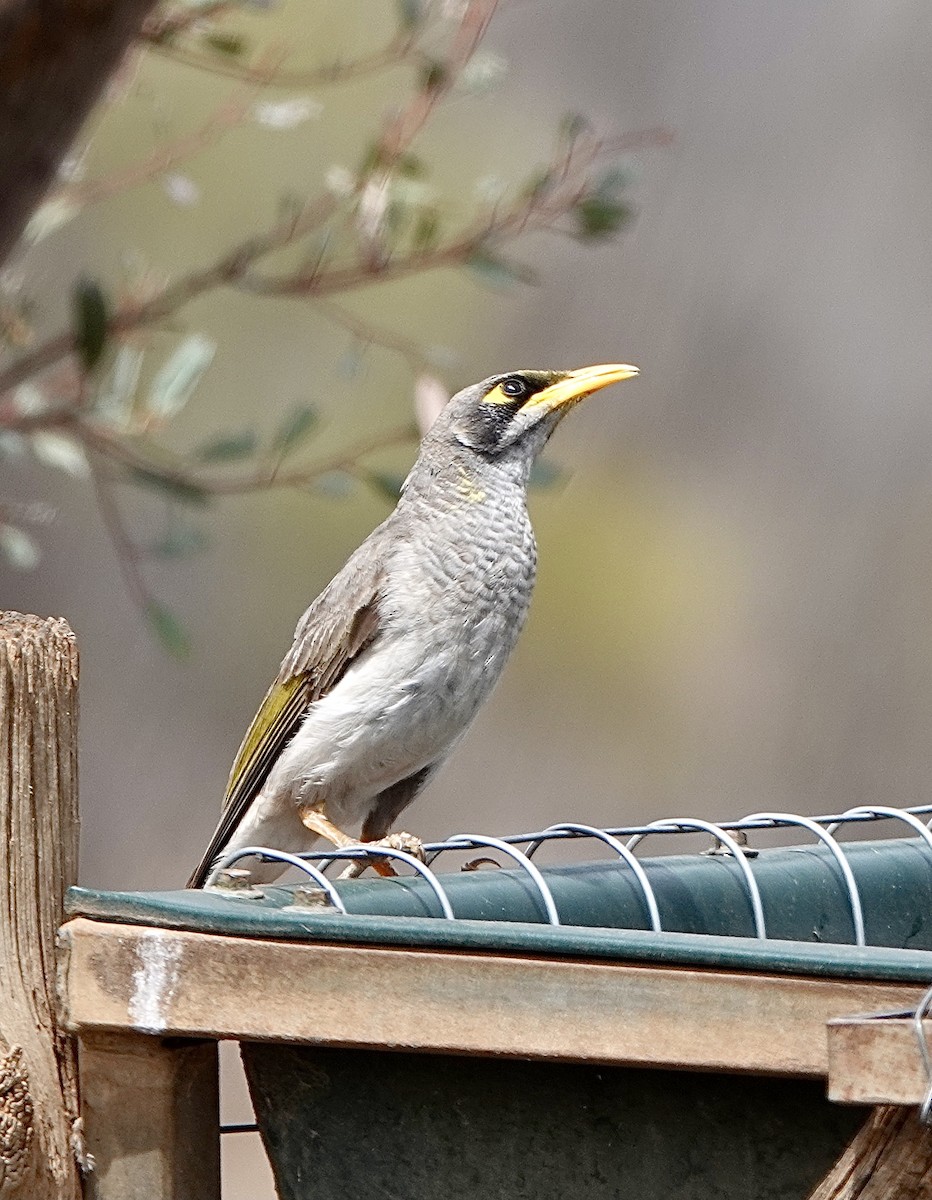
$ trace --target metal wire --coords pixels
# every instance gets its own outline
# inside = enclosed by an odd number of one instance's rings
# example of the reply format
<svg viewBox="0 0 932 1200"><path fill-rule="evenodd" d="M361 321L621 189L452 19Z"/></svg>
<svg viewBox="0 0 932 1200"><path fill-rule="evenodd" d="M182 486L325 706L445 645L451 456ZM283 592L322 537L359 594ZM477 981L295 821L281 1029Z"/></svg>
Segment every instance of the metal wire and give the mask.
<svg viewBox="0 0 932 1200"><path fill-rule="evenodd" d="M528 875L535 885L541 897L549 925L560 926L559 915L551 891L540 872L527 855L518 850L506 840L488 836L469 834L461 834L449 839L448 844L454 848L466 848L485 847L495 849L513 859Z"/></svg>
<svg viewBox="0 0 932 1200"><path fill-rule="evenodd" d="M720 826L700 819L688 818L678 818L655 821L650 824L651 832L659 832L673 827L679 831L694 830L709 833L731 852L740 868L750 898L756 938L766 939L766 929L760 893L755 879L748 864L748 860L740 843ZM630 851L648 834L641 833L633 836L627 844Z"/></svg>
<svg viewBox="0 0 932 1200"><path fill-rule="evenodd" d="M334 851L311 852L308 857L333 861L341 859L355 859L375 857L382 858L391 858L405 863L424 879L433 892L441 908L443 919L456 920L450 900L436 875L427 865L414 855L398 849L362 843L358 845Z"/></svg>
<svg viewBox="0 0 932 1200"><path fill-rule="evenodd" d="M545 832L558 831L565 831L591 837L604 843L616 851L620 859L630 867L641 888L647 910L650 926L653 932L662 932L661 918L654 891L643 868L630 849L612 835L599 828L580 823L568 822L548 827ZM537 843L526 852L529 859L539 843Z"/></svg>
<svg viewBox="0 0 932 1200"><path fill-rule="evenodd" d="M856 880L843 845L834 835L840 829L884 821L897 821L906 825L932 855L932 803L902 809L884 805L859 805L841 813L810 817L780 812L756 812L737 820L712 822L696 818L666 819L645 824L600 828L573 821L561 822L534 832L496 837L474 834L459 834L447 840L424 844L426 863L403 851L366 844L340 849L323 848L300 856L264 847L248 847L225 855L209 877L215 879L219 871L248 856L293 865L314 880L340 914L347 911L336 887L324 872L328 865L340 860L379 858L398 860L421 876L436 898L444 918L456 919L448 894L430 864L443 854L481 847L491 849L512 859L534 885L549 924L561 924L554 896L532 858L542 844L588 838L610 847L634 876L643 898L651 931L663 933L660 911L650 881L633 851L648 836L707 832L733 855L748 894L757 938L767 937L761 896L747 855L735 834L755 831L803 828L824 845L841 872L850 909L856 945L866 945L863 905ZM930 1093L927 1114L932 1114L932 1067L930 1063Z"/></svg>
<svg viewBox="0 0 932 1200"><path fill-rule="evenodd" d="M932 987L930 987L923 996L913 1015L914 1029L917 1039L920 1052L928 1083L927 1091L919 1112L919 1118L920 1122L927 1125L932 1123L930 1116L932 1112L932 1059L923 1026L923 1021L932 1004Z"/></svg>
<svg viewBox="0 0 932 1200"><path fill-rule="evenodd" d="M777 813L758 813L751 816L749 820L759 819L776 821L785 826L797 826L808 830L825 845L838 864L847 889L855 934L855 945L866 946L865 927L861 899L855 878L842 848L835 838L815 820L795 814Z"/></svg>
<svg viewBox="0 0 932 1200"><path fill-rule="evenodd" d="M239 850L233 851L223 857L212 870L205 885L209 887L222 870L247 857L255 857L260 859L282 862L299 869L313 879L326 893L331 903L341 914L346 915L346 908L338 892L332 882L320 870L296 855L266 847L246 847Z"/></svg>
<svg viewBox="0 0 932 1200"><path fill-rule="evenodd" d="M870 806L858 806L847 811L847 813L863 813L884 819L899 820L907 824L925 844L932 851L932 833L927 825L925 825L911 812L884 805L872 805ZM833 835L841 824L841 820L833 822L826 827L826 832Z"/></svg>

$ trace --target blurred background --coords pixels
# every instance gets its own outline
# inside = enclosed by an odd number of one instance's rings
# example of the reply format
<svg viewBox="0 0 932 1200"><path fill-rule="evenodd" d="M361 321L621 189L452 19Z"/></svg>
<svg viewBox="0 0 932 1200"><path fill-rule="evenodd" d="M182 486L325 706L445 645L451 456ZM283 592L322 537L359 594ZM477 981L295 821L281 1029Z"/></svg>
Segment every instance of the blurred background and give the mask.
<svg viewBox="0 0 932 1200"><path fill-rule="evenodd" d="M530 621L500 688L406 825L425 839L470 830L499 834L569 819L609 825L669 814L729 818L767 807L819 813L871 801L902 805L926 802L932 759L932 294L931 11L917 0L661 3L503 2L482 44L493 85L448 96L416 142L445 213L520 187L548 157L565 113L581 113L603 135L665 127L675 138L625 157L626 199L638 214L610 243L530 235L508 251L536 273L537 287L447 269L349 292L338 299L360 320L414 341L450 391L501 369L632 361L642 378L589 401L561 427L547 454L558 476L531 499L542 564ZM184 516L206 543L198 555L145 562L149 587L185 628L193 653L182 663L166 652L127 595L89 483L76 463L51 465L11 451L0 463L3 502L51 504L56 516L31 532L43 555L29 572L0 560L3 605L69 619L82 651L82 879L89 885L123 888L179 887L210 835L235 750L307 604L391 505L377 489L338 475L307 489L230 497ZM179 276L269 223L283 204L356 167L382 117L409 94L411 70L404 66L338 86L274 90L274 101L299 99L300 121L255 111L179 165L77 212L16 258L6 286L27 296L38 340L67 325L71 285L83 274L114 288L128 266ZM150 343L155 364L183 334L200 333L218 347L190 402L158 437L178 452L242 428L269 436L296 404L314 405L321 421L300 452L309 462L411 419L415 375L410 359L335 325L308 300L253 297L229 289L200 297ZM134 62L82 138L84 178L106 178L194 130L241 85L150 51ZM400 11L390 3L286 3L268 10L242 9L231 24L257 43L287 42L290 67L373 50L391 36ZM165 498L124 488L119 495L125 522L141 540L165 525ZM375 454L378 469L404 475L414 445ZM233 1197L266 1195L268 1181L239 1167Z"/></svg>

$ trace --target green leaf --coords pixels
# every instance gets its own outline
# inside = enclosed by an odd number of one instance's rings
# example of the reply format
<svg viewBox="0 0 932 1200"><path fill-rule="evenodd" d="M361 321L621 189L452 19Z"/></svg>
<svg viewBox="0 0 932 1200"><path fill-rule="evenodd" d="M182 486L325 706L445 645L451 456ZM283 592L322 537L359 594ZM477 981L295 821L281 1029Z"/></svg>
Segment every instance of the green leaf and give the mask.
<svg viewBox="0 0 932 1200"><path fill-rule="evenodd" d="M167 651L174 657L183 661L188 659L191 654L190 640L182 625L172 612L153 599L146 607L145 614L151 628Z"/></svg>
<svg viewBox="0 0 932 1200"><path fill-rule="evenodd" d="M633 168L619 162L607 168L597 179L593 190L599 195L608 198L616 198L618 193L633 185L637 180L637 173Z"/></svg>
<svg viewBox="0 0 932 1200"><path fill-rule="evenodd" d="M368 143L361 158L357 174L361 179L373 173L383 164L384 150L380 142L376 140Z"/></svg>
<svg viewBox="0 0 932 1200"><path fill-rule="evenodd" d="M537 282L534 274L529 268L505 260L490 250L479 248L467 260L466 265L485 283L493 288L502 289L508 288L517 283L533 284Z"/></svg>
<svg viewBox="0 0 932 1200"><path fill-rule="evenodd" d="M164 419L176 415L189 401L203 374L211 364L216 351L216 344L204 335L195 334L184 339L169 357L153 380L149 390L147 408L150 413Z"/></svg>
<svg viewBox="0 0 932 1200"><path fill-rule="evenodd" d="M94 401L94 413L117 425L126 423L132 412L133 401L138 385L144 356L143 351L129 344L122 344L116 352L112 366L105 380L101 385Z"/></svg>
<svg viewBox="0 0 932 1200"><path fill-rule="evenodd" d="M257 435L251 431L245 430L238 433L222 434L198 447L195 453L196 458L204 463L230 462L248 457L255 453L258 443Z"/></svg>
<svg viewBox="0 0 932 1200"><path fill-rule="evenodd" d="M45 465L65 472L76 478L89 478L90 468L85 451L81 444L65 434L52 430L40 430L30 436L31 447L36 458Z"/></svg>
<svg viewBox="0 0 932 1200"><path fill-rule="evenodd" d="M448 70L445 64L439 61L434 60L425 62L422 68L420 78L420 86L423 91L435 91L444 85L448 77Z"/></svg>
<svg viewBox="0 0 932 1200"><path fill-rule="evenodd" d="M565 484L567 476L562 468L546 459L542 459L535 462L531 469L529 477L529 486L539 490L546 490L555 489Z"/></svg>
<svg viewBox="0 0 932 1200"><path fill-rule="evenodd" d="M365 480L375 492L394 503L398 500L406 476L400 473L387 471L367 471L364 476Z"/></svg>
<svg viewBox="0 0 932 1200"><path fill-rule="evenodd" d="M529 201L535 201L543 197L551 188L554 182L552 173L545 169L538 169L527 181L521 189L521 197Z"/></svg>
<svg viewBox="0 0 932 1200"><path fill-rule="evenodd" d="M29 533L17 526L5 524L0 524L0 552L11 566L18 570L27 571L34 569L38 564L41 558L41 551L38 545Z"/></svg>
<svg viewBox="0 0 932 1200"><path fill-rule="evenodd" d="M395 169L402 177L414 179L423 179L428 175L428 169L426 163L418 156L412 153L405 153L394 163Z"/></svg>
<svg viewBox="0 0 932 1200"><path fill-rule="evenodd" d="M414 227L412 238L413 249L417 252L424 252L433 248L438 241L440 230L440 217L438 211L432 208L424 208L418 214Z"/></svg>
<svg viewBox="0 0 932 1200"><path fill-rule="evenodd" d="M582 240L600 240L611 236L633 219L634 211L630 205L596 194L591 194L580 201L574 209L577 223L577 233Z"/></svg>
<svg viewBox="0 0 932 1200"><path fill-rule="evenodd" d="M247 49L247 41L242 35L231 33L216 31L207 34L203 39L206 45L221 54L232 57L241 56Z"/></svg>
<svg viewBox="0 0 932 1200"><path fill-rule="evenodd" d="M165 474L153 469L134 467L129 470L128 475L131 481L156 491L169 498L185 503L202 507L207 505L210 497L207 491L194 483Z"/></svg>
<svg viewBox="0 0 932 1200"><path fill-rule="evenodd" d="M281 424L273 441L273 448L276 453L282 456L289 453L312 433L319 421L319 414L313 406L305 404L298 406L287 415Z"/></svg>
<svg viewBox="0 0 932 1200"><path fill-rule="evenodd" d="M84 278L77 283L73 295L73 326L76 348L85 371L90 372L99 360L106 345L108 317L108 304L103 291L96 281Z"/></svg>
<svg viewBox="0 0 932 1200"><path fill-rule="evenodd" d="M559 126L559 134L562 139L569 142L575 141L590 125L588 118L581 114L571 112L562 116Z"/></svg>
<svg viewBox="0 0 932 1200"><path fill-rule="evenodd" d="M312 482L311 486L313 491L330 499L339 499L347 497L353 492L356 482L355 477L343 470L327 471Z"/></svg>
<svg viewBox="0 0 932 1200"><path fill-rule="evenodd" d="M209 544L206 535L199 529L179 525L170 529L160 538L150 543L147 549L150 554L158 558L173 559L190 557L204 551Z"/></svg>
<svg viewBox="0 0 932 1200"><path fill-rule="evenodd" d="M418 27L424 20L424 5L422 0L397 0L398 20L403 29L412 30Z"/></svg>

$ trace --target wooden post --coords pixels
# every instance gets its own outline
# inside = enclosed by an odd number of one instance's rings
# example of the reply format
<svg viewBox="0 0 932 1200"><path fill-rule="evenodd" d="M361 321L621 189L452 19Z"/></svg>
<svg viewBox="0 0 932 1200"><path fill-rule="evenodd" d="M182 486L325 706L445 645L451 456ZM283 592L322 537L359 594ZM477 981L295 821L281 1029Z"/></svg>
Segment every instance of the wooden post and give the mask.
<svg viewBox="0 0 932 1200"><path fill-rule="evenodd" d="M78 1118L77 1071L74 1041L58 1025L56 990L56 935L63 918L63 893L76 879L78 848L77 770L77 696L78 658L74 636L65 621L0 612L0 1041L0 1199L75 1200L80 1196L81 1127Z"/></svg>
<svg viewBox="0 0 932 1200"><path fill-rule="evenodd" d="M811 1194L810 1200L932 1200L932 1130L920 1124L916 1108L885 1105L875 1108L830 1172Z"/></svg>
<svg viewBox="0 0 932 1200"><path fill-rule="evenodd" d="M216 1041L165 1039L151 1035L101 1033L82 1038L80 1052L82 1107L87 1126L88 1148L94 1159L94 1169L88 1178L89 1200L220 1200L220 1176L218 1054Z"/></svg>

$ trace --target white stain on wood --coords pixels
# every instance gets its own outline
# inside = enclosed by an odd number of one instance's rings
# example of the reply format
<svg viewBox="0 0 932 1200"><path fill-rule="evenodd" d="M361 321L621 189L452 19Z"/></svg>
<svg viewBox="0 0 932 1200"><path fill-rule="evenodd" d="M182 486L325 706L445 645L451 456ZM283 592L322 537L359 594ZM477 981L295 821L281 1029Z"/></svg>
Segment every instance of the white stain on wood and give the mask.
<svg viewBox="0 0 932 1200"><path fill-rule="evenodd" d="M162 931L152 931L138 942L136 948L137 963L133 972L133 985L128 1007L128 1014L132 1026L141 1032L156 1034L164 1032L168 1026L170 1005L176 989L182 952L182 944L163 936Z"/></svg>

